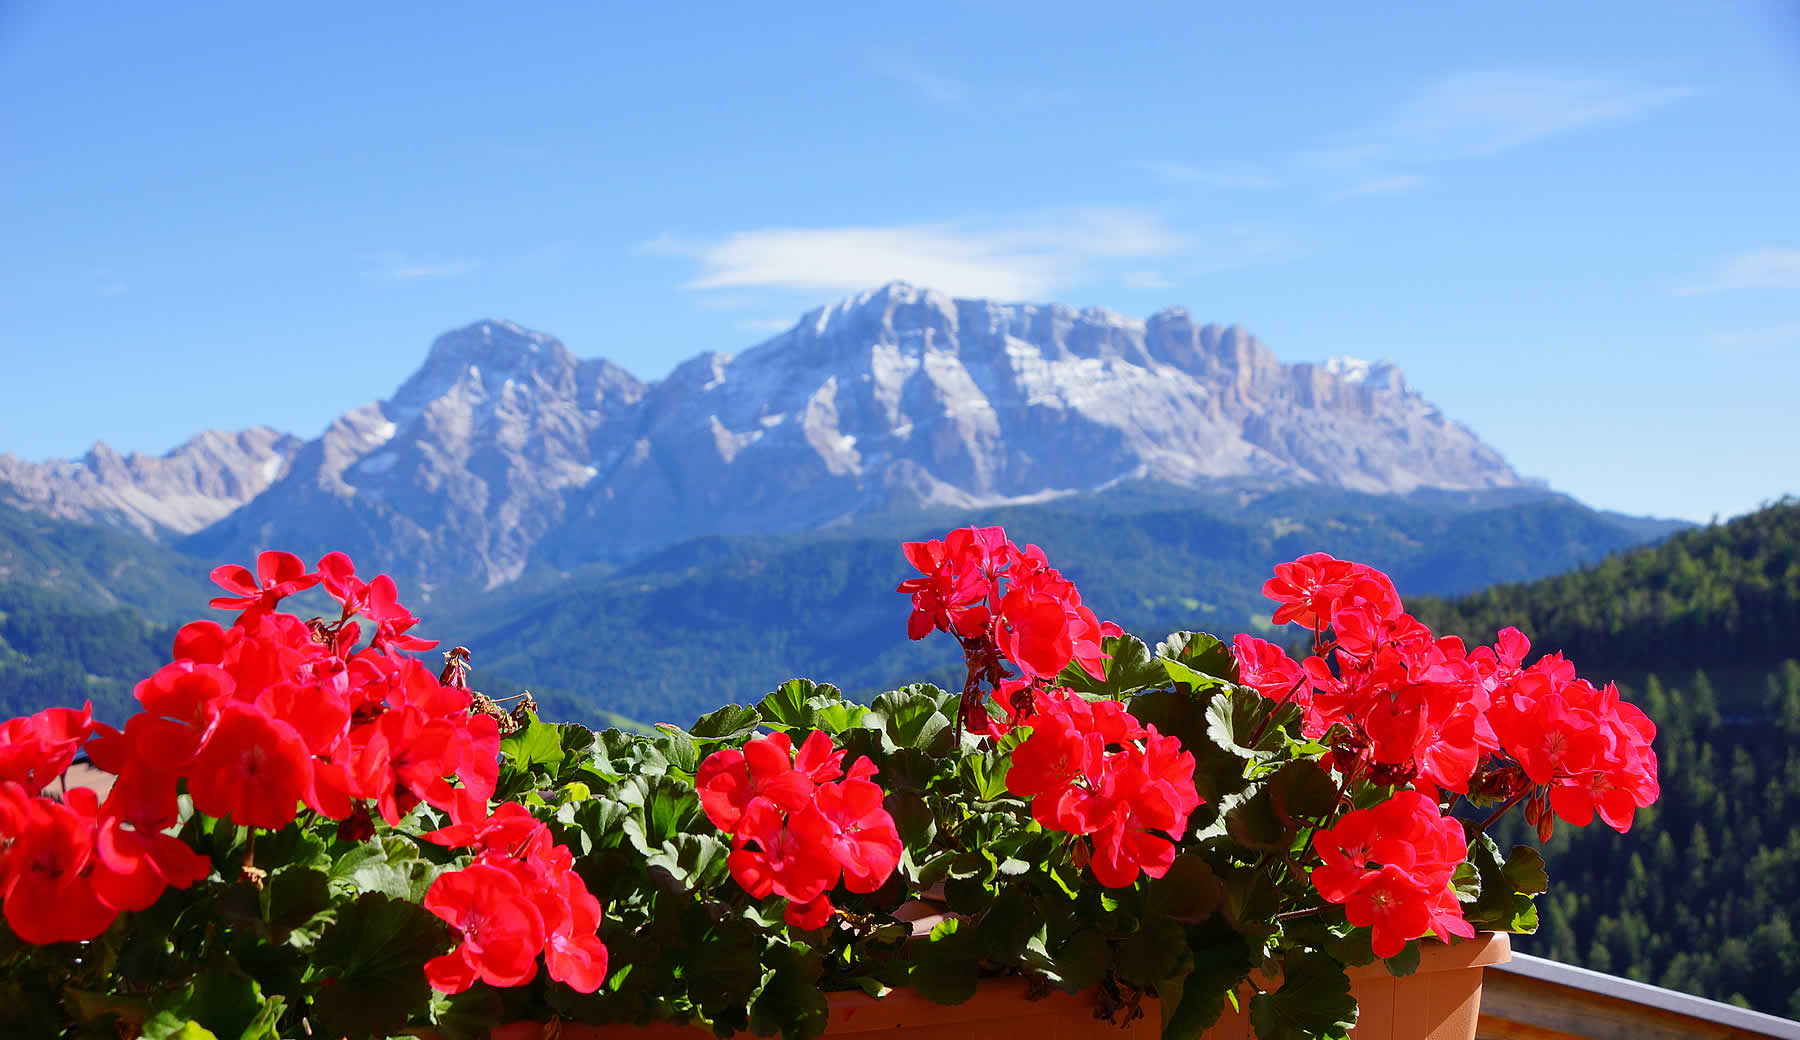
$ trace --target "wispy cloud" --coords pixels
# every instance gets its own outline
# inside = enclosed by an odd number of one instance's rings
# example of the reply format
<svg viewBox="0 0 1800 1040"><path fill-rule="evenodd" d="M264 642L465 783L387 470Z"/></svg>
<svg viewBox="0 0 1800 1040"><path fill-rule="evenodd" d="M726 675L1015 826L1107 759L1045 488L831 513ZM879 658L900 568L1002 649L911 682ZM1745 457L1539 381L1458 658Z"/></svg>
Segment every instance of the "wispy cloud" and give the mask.
<svg viewBox="0 0 1800 1040"><path fill-rule="evenodd" d="M690 290L780 289L810 291L854 291L898 279L954 293L1010 299L1042 298L1089 277L1097 270L1122 261L1177 255L1195 246L1199 239L1171 230L1157 215L1133 209L1089 207L1035 212L1004 220L881 226L753 229L710 240L685 240L665 235L640 247L644 253L697 260L700 272L681 286Z"/></svg>
<svg viewBox="0 0 1800 1040"><path fill-rule="evenodd" d="M1223 189L1264 190L1276 187L1279 183L1276 178L1263 171L1240 165L1195 164L1157 160L1138 160L1131 165L1169 183L1200 186Z"/></svg>
<svg viewBox="0 0 1800 1040"><path fill-rule="evenodd" d="M1686 296L1737 290L1772 289L1781 290L1800 290L1800 249L1771 247L1749 251L1726 259L1697 281L1678 287L1675 293Z"/></svg>
<svg viewBox="0 0 1800 1040"><path fill-rule="evenodd" d="M960 82L940 75L917 63L896 59L886 59L877 62L875 67L888 77L907 86L928 100L942 104L952 103L962 100L967 91Z"/></svg>
<svg viewBox="0 0 1800 1040"><path fill-rule="evenodd" d="M1730 348L1800 348L1800 320L1772 325L1718 330L1708 336L1709 343L1715 346Z"/></svg>
<svg viewBox="0 0 1800 1040"><path fill-rule="evenodd" d="M1122 274L1121 281L1126 288L1137 290L1160 290L1169 288L1173 285L1166 277L1155 271L1130 271Z"/></svg>
<svg viewBox="0 0 1800 1040"><path fill-rule="evenodd" d="M1330 197L1331 201L1341 201L1362 196L1399 194L1412 191L1423 185L1427 181L1424 177L1416 175L1390 175L1370 178L1357 182L1334 193Z"/></svg>
<svg viewBox="0 0 1800 1040"><path fill-rule="evenodd" d="M1636 117L1698 93L1693 85L1656 82L1620 72L1550 68L1513 67L1465 71L1431 82L1349 139L1345 139L1307 156L1316 165L1329 168L1349 168L1387 161L1436 161L1487 157L1551 135Z"/></svg>
<svg viewBox="0 0 1800 1040"><path fill-rule="evenodd" d="M476 262L463 260L448 260L438 257L420 257L400 251L386 251L373 256L365 263L364 278L377 281L408 281L454 277L469 273L477 267Z"/></svg>

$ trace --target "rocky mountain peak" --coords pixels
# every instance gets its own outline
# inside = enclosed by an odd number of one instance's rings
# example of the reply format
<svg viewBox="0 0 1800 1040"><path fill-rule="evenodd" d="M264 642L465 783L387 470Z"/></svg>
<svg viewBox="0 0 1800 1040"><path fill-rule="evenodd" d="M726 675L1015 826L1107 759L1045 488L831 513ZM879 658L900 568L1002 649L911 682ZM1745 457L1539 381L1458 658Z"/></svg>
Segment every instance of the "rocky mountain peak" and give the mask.
<svg viewBox="0 0 1800 1040"><path fill-rule="evenodd" d="M1103 308L958 298L897 281L811 311L791 329L739 354L703 353L649 385L607 361L578 359L557 338L496 318L438 336L421 367L390 398L347 413L296 456L279 482L189 541L187 548L222 558L274 546L313 555L331 548L376 555L384 568L433 580L455 573L496 584L518 577L534 560L562 567L621 558L697 535L764 533L817 527L863 513L928 505L962 508L1049 498L1136 479L1182 486L1323 484L1362 491L1404 493L1423 487L1469 490L1523 484L1504 459L1406 385L1396 365L1345 358L1286 365L1242 326L1199 322L1178 307L1138 320ZM98 445L83 472L133 468Z"/></svg>
<svg viewBox="0 0 1800 1040"><path fill-rule="evenodd" d="M58 517L118 526L157 538L188 534L210 525L251 500L281 477L304 443L300 439L262 425L239 431L210 430L200 433L162 455L122 454L99 440L78 460L51 459L37 464L0 453L0 500Z"/></svg>

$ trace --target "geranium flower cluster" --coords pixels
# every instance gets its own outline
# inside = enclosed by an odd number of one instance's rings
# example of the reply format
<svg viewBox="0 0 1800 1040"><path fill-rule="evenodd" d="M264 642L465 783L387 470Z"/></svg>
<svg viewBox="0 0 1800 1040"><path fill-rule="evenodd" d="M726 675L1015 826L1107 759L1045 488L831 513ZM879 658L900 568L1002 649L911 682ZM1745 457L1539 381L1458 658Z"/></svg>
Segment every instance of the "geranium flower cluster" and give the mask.
<svg viewBox="0 0 1800 1040"><path fill-rule="evenodd" d="M349 837L367 836L371 803L391 825L422 800L448 812L458 821L485 819L498 774L499 728L490 717L470 714L468 691L447 686L404 651L435 646L408 633L418 620L397 601L392 579L360 580L347 556L331 553L311 572L291 553L264 552L254 573L236 565L217 568L212 577L227 593L211 605L241 611L230 628L199 620L178 630L173 660L134 689L143 709L119 730L94 722L85 710L54 709L0 727L0 893L9 925L28 942L72 941L98 936L120 911L148 908L168 885L186 888L210 873L211 864L165 832L179 821L178 784L183 781L195 811L248 827L277 830L293 821L301 805L347 825ZM72 790L59 802L40 793L84 748L95 766L117 778L103 803L85 789ZM342 609L331 623L275 612L284 597L321 584ZM370 643L359 651L360 617L373 625Z"/></svg>
<svg viewBox="0 0 1800 1040"><path fill-rule="evenodd" d="M426 963L425 972L431 987L450 995L468 990L477 979L499 987L523 986L536 976L538 954L542 953L549 976L580 992L591 993L605 980L609 952L596 933L602 919L601 906L574 869L572 853L555 842L547 826L515 802L506 802L484 822L456 824L424 835L426 839L442 846L474 848L477 857L469 866L439 875L428 890L422 905L457 931L457 948Z"/></svg>
<svg viewBox="0 0 1800 1040"><path fill-rule="evenodd" d="M1116 700L1089 701L1065 690L1036 691L1028 737L1014 749L1006 781L1009 792L1030 800L1033 817L1044 827L1092 839L1090 865L1096 879L1109 889L1130 886L1142 874L1157 879L1165 874L1176 857L1172 838L1182 838L1190 815L1201 802L1193 779L1195 760L1175 739L1142 725Z"/></svg>
<svg viewBox="0 0 1800 1040"><path fill-rule="evenodd" d="M751 739L741 748L718 749L701 763L695 781L701 805L711 822L733 839L727 865L735 882L758 900L773 894L788 900L784 916L790 925L804 929L822 928L833 911L828 895L840 882L852 893L871 893L886 883L898 864L903 847L893 820L882 804L885 792L872 780L878 770L869 758L859 758L845 773L845 750L835 749L828 734L814 730L796 750L785 732Z"/></svg>
<svg viewBox="0 0 1800 1040"><path fill-rule="evenodd" d="M1465 860L1464 832L1458 820L1442 816L1435 800L1416 791L1402 791L1375 807L1348 812L1332 828L1315 833L1312 846L1323 862L1311 871L1312 883L1325 900L1344 906L1346 918L1354 926L1372 928L1372 951L1381 958L1399 955L1408 941L1432 932L1440 936L1474 936L1450 884L1455 868Z"/></svg>
<svg viewBox="0 0 1800 1040"><path fill-rule="evenodd" d="M1344 777L1504 801L1499 814L1529 796L1527 815L1548 839L1552 814L1584 826L1597 814L1619 831L1627 830L1636 811L1659 797L1653 723L1610 684L1602 689L1576 677L1573 666L1556 653L1522 668L1530 643L1515 629L1502 630L1493 646L1469 650L1454 636L1438 637L1407 613L1389 577L1376 569L1319 553L1278 566L1263 591L1279 604L1271 620L1313 629L1315 654L1298 663L1268 641L1241 635L1234 642L1241 681L1272 699L1301 705L1304 734L1332 742L1332 762ZM1426 932L1469 934L1447 882L1466 852L1461 824L1443 815L1437 800L1417 790L1400 792L1386 804L1350 813L1313 842L1326 864L1313 872L1314 886L1331 902L1343 903L1351 923L1376 927L1376 951L1394 950Z"/></svg>
<svg viewBox="0 0 1800 1040"><path fill-rule="evenodd" d="M39 793L66 770L82 746L97 729L88 704L81 709L53 708L0 725L0 896L9 928L27 943L42 944L90 939L104 931L121 912L145 909L170 885L184 889L211 873L211 863L178 840L162 833L177 817L173 779L140 770L116 784L104 805L90 788L71 788L60 802Z"/></svg>
<svg viewBox="0 0 1800 1040"><path fill-rule="evenodd" d="M1475 651L1492 699L1486 714L1502 748L1534 787L1546 793L1527 804L1527 814L1547 841L1553 825L1549 811L1574 826L1587 826L1596 814L1620 833L1630 828L1636 809L1652 804L1660 795L1654 741L1656 726L1638 707L1621 699L1615 683L1598 688L1575 674L1574 666L1559 654L1546 655L1524 670L1517 667L1530 648L1526 638L1515 629L1502 630L1494 648Z"/></svg>
<svg viewBox="0 0 1800 1040"><path fill-rule="evenodd" d="M1469 794L1471 777L1522 773L1531 786L1549 786L1548 803L1562 819L1581 826L1596 813L1621 832L1627 829L1636 810L1659 797L1653 723L1636 707L1620 699L1615 685L1598 688L1576 677L1572 665L1556 654L1521 669L1529 644L1515 628L1500 633L1494 646L1467 651L1457 636L1437 637L1405 611L1389 577L1374 568L1313 553L1277 567L1264 592L1280 604L1272 617L1276 624L1292 622L1315 630L1315 654L1299 664L1267 641L1240 635L1235 642L1242 680L1275 700L1293 699L1303 706L1305 734L1320 738L1340 724L1347 735L1340 743L1339 768L1366 767L1374 778L1398 784L1422 781L1459 794ZM1527 792L1522 787L1497 793L1503 798Z"/></svg>
<svg viewBox="0 0 1800 1040"><path fill-rule="evenodd" d="M1121 634L1118 626L1102 622L1084 605L1074 584L1048 565L1044 552L1036 545L1016 546L999 527L954 529L943 540L903 543L904 556L923 576L903 581L896 590L912 597L913 611L908 620L908 636L917 641L933 631L947 631L961 642L971 668L962 708L962 723L975 733L990 733L988 715L978 694L982 681L995 686L1010 675L1003 662L1010 662L1028 681L1051 680L1073 661L1095 678L1104 675L1103 637Z"/></svg>

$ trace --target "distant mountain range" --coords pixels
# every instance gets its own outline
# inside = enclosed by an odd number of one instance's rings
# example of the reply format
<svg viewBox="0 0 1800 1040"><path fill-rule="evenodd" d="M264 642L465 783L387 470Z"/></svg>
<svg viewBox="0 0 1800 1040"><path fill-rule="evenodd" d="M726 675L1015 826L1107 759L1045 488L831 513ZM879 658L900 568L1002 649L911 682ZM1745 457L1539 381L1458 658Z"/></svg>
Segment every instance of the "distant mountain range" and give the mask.
<svg viewBox="0 0 1800 1040"><path fill-rule="evenodd" d="M503 321L484 321L439 337L422 365L391 397L348 412L310 442L261 427L235 434L205 432L163 458L120 457L101 444L80 461L33 464L0 455L0 501L55 516L128 528L208 558L241 558L276 545L312 556L335 547L436 586L462 579L493 588L538 567L563 572L593 564L613 565L692 537L808 531L867 517L940 507L963 510L1054 499L1125 483L1258 494L1282 487L1320 485L1370 493L1531 488L1499 454L1410 388L1395 365L1347 359L1285 365L1242 328L1198 323L1178 308L1139 321L1103 310L962 300L896 282L807 314L789 331L736 356L704 353L650 384L606 360L580 360L556 338Z"/></svg>
<svg viewBox="0 0 1800 1040"><path fill-rule="evenodd" d="M200 433L160 458L134 453L122 456L101 441L80 459L31 463L0 452L0 502L55 517L118 527L156 539L190 534L218 521L266 490L283 475L304 441L263 425L234 433L217 431Z"/></svg>
<svg viewBox="0 0 1800 1040"><path fill-rule="evenodd" d="M890 591L907 572L897 544L971 522L999 523L1050 552L1102 615L1152 635L1184 626L1236 633L1266 619L1259 586L1274 562L1321 549L1390 571L1407 594L1452 595L1553 574L1673 533L1685 524L1602 513L1519 477L1499 455L1408 387L1395 365L1343 359L1284 365L1241 328L1198 324L1176 309L1137 322L1105 311L959 300L895 283L808 314L792 329L736 357L706 354L647 384L606 360L580 360L555 338L500 321L482 322L437 338L423 365L388 398L348 412L310 442L266 428L200 435L164 457L120 456L101 444L79 461L28 463L0 455L0 693L16 705L88 692L120 706L167 625L204 614L209 567L276 547L316 557L343 548L366 570L395 573L431 636L469 644L492 683L529 682L553 715L597 720L608 710L644 720L677 719L805 673L858 690L934 675L943 660L904 638L904 604ZM106 647L144 647L127 659Z"/></svg>

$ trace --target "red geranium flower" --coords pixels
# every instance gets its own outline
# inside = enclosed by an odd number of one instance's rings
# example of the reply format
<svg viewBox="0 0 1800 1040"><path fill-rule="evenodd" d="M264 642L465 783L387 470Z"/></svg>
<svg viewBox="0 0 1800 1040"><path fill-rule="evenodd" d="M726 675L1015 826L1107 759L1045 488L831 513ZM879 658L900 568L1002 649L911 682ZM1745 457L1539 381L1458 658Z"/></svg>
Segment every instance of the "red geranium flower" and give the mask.
<svg viewBox="0 0 1800 1040"><path fill-rule="evenodd" d="M522 986L536 975L537 957L547 939L542 915L512 871L482 861L461 870L448 872L434 880L423 901L425 908L452 926L461 940L455 950L425 962L425 973L432 987L449 995L467 990L478 979L500 987Z"/></svg>

